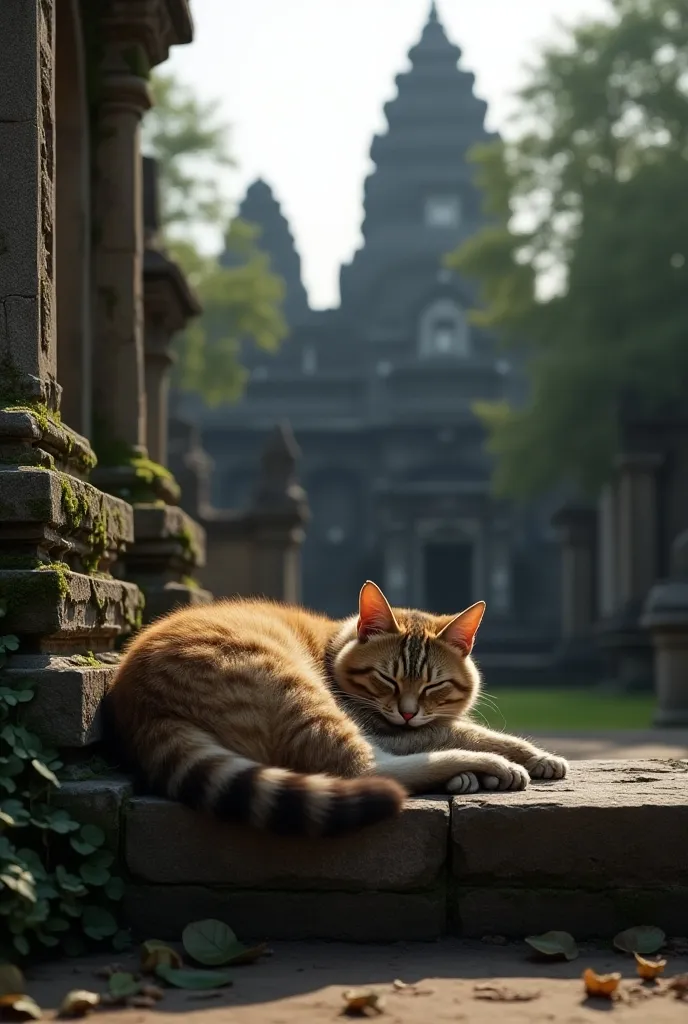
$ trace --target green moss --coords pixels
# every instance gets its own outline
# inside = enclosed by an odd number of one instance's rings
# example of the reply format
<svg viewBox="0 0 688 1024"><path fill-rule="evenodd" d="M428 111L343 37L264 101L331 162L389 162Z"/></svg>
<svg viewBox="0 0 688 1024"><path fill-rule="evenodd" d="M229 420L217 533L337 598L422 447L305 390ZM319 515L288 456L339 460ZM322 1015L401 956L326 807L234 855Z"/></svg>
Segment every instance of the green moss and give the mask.
<svg viewBox="0 0 688 1024"><path fill-rule="evenodd" d="M75 655L70 658L70 661L74 664L81 666L102 667L103 663L96 657L92 651L88 651L83 655Z"/></svg>
<svg viewBox="0 0 688 1024"><path fill-rule="evenodd" d="M52 572L56 574L57 580L57 587L60 598L64 599L69 595L70 591L68 576L67 574L70 572L69 566L63 562L57 562L40 565L38 568L40 572Z"/></svg>
<svg viewBox="0 0 688 1024"><path fill-rule="evenodd" d="M18 613L28 605L34 606L42 601L53 602L66 598L70 594L69 581L69 566L64 562L41 563L37 560L26 559L22 564L9 564L5 555L0 564L0 600L6 605L8 613L8 627L12 628L12 613Z"/></svg>
<svg viewBox="0 0 688 1024"><path fill-rule="evenodd" d="M62 508L69 527L72 532L76 532L89 512L89 503L83 486L77 486L76 491L72 482L66 474L62 474L60 478Z"/></svg>
<svg viewBox="0 0 688 1024"><path fill-rule="evenodd" d="M181 583L188 588L194 590L201 590L200 584L192 576L185 575L181 577Z"/></svg>
<svg viewBox="0 0 688 1024"><path fill-rule="evenodd" d="M182 546L189 561L195 566L199 563L201 556L201 552L194 533L187 525L175 536Z"/></svg>

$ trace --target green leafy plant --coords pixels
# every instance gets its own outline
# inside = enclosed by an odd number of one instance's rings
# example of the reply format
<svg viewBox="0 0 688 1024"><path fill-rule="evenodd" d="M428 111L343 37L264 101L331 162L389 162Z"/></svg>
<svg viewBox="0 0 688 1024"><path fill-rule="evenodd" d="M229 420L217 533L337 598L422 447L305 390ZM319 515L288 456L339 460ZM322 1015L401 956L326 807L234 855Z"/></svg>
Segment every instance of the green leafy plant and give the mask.
<svg viewBox="0 0 688 1024"><path fill-rule="evenodd" d="M9 652L16 651L19 642L14 635L0 636L0 957L27 958L57 947L74 955L87 949L87 939L95 941L111 940L117 949L125 948L129 934L120 930L112 908L124 893L123 881L111 873L115 855L105 848L105 833L94 825L81 825L65 810L54 806L53 798L60 785L58 774L63 766L56 751L44 745L40 739L21 724L21 708L34 697L31 680L2 680ZM0 619L5 609L0 607Z"/></svg>

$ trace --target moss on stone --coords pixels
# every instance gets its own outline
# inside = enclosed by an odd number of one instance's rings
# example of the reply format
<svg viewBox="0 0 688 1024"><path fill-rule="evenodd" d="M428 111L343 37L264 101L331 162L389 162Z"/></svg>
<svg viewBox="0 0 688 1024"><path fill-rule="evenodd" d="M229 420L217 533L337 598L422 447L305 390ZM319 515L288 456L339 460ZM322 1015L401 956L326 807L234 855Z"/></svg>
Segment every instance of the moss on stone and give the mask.
<svg viewBox="0 0 688 1024"><path fill-rule="evenodd" d="M201 552L195 536L189 525L185 525L175 538L182 546L189 562L195 566L199 563L201 556Z"/></svg>
<svg viewBox="0 0 688 1024"><path fill-rule="evenodd" d="M86 492L83 486L77 486L76 490L67 474L60 474L61 501L67 524L71 532L77 532L89 512L89 502L86 496Z"/></svg>
<svg viewBox="0 0 688 1024"><path fill-rule="evenodd" d="M189 589L194 590L200 590L201 588L199 582L192 577L193 576L185 575L181 577L181 583Z"/></svg>
<svg viewBox="0 0 688 1024"><path fill-rule="evenodd" d="M4 555L0 568L0 600L6 604L9 613L20 610L28 604L43 599L50 601L62 600L69 596L70 591L68 575L70 571L69 566L64 562L41 563L34 559L34 565L8 565Z"/></svg>
<svg viewBox="0 0 688 1024"><path fill-rule="evenodd" d="M93 651L87 651L84 655L79 654L73 656L69 659L72 663L80 666L103 667L103 663L94 655Z"/></svg>

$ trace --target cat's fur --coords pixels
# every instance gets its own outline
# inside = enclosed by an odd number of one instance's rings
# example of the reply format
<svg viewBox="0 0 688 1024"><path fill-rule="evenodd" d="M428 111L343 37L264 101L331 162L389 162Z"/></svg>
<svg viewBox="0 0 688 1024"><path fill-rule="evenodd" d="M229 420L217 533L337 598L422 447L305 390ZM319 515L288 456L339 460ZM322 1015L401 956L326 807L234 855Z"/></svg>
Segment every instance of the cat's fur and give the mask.
<svg viewBox="0 0 688 1024"><path fill-rule="evenodd" d="M230 600L177 611L143 630L127 650L107 699L110 722L124 757L148 789L229 821L246 823L280 834L337 835L389 817L399 810L408 792L474 792L480 789L522 790L531 778L563 778L567 762L515 737L491 731L474 723L468 714L479 693L480 677L470 653L485 607L482 601L453 618L391 608L379 588L369 581L361 590L358 615L339 623L301 608L254 600Z"/></svg>

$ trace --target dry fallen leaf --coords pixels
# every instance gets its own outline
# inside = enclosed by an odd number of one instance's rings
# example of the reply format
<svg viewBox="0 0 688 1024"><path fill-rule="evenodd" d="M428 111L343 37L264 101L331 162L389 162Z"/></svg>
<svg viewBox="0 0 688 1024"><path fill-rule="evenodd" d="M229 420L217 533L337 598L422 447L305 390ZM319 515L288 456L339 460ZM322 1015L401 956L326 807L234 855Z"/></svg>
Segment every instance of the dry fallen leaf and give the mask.
<svg viewBox="0 0 688 1024"><path fill-rule="evenodd" d="M370 990L348 990L343 993L345 1004L343 1013L350 1016L372 1016L384 1013L384 1002L377 992Z"/></svg>
<svg viewBox="0 0 688 1024"><path fill-rule="evenodd" d="M141 970L145 973L154 973L159 966L171 967L177 969L182 968L183 962L178 952L166 944L158 940L148 940L141 946Z"/></svg>
<svg viewBox="0 0 688 1024"><path fill-rule="evenodd" d="M140 994L148 998L151 998L155 1000L159 1000L163 998L165 993L163 989L155 984L142 984L140 990Z"/></svg>
<svg viewBox="0 0 688 1024"><path fill-rule="evenodd" d="M473 990L474 998L485 1000L503 1002L527 1002L539 998L541 994L540 990L533 989L529 990L515 990L503 985L487 984L475 985Z"/></svg>
<svg viewBox="0 0 688 1024"><path fill-rule="evenodd" d="M583 979L587 995L611 998L617 990L622 977L618 972L606 975L599 975L591 968L587 968L583 974Z"/></svg>
<svg viewBox="0 0 688 1024"><path fill-rule="evenodd" d="M667 961L663 959L655 961L650 961L641 957L638 953L634 953L637 966L637 974L644 980L654 980L663 973L666 966Z"/></svg>
<svg viewBox="0 0 688 1024"><path fill-rule="evenodd" d="M99 994L85 990L72 990L64 998L60 1006L58 1013L58 1017L83 1017L98 1006L101 1000Z"/></svg>

